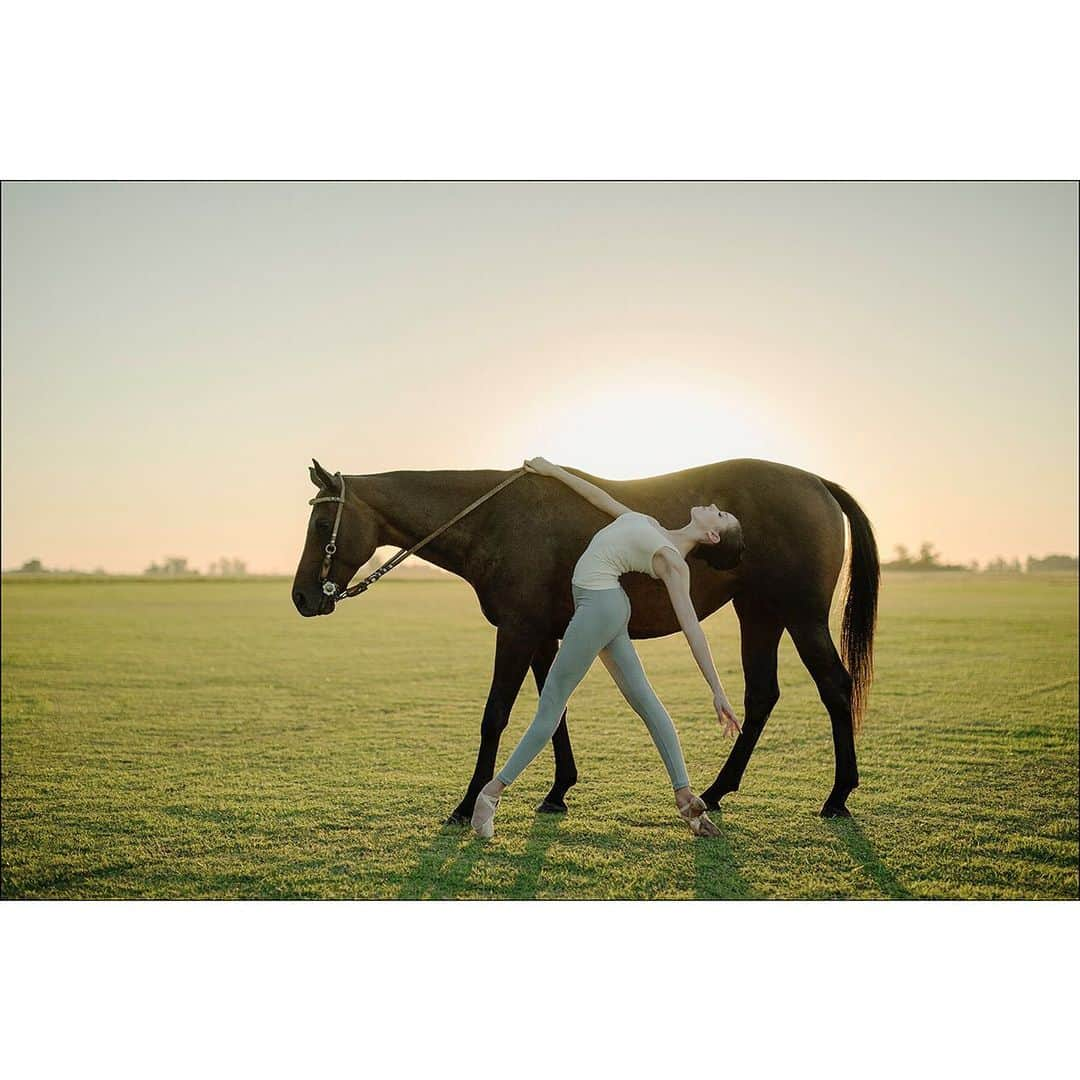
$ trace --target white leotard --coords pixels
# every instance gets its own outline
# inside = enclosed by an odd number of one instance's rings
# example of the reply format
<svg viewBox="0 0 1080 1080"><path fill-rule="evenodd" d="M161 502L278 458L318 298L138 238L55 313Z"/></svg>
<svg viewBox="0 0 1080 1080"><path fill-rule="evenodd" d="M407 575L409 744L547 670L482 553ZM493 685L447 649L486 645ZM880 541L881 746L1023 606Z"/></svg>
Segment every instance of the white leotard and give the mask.
<svg viewBox="0 0 1080 1080"><path fill-rule="evenodd" d="M631 571L643 572L654 578L652 559L656 551L666 546L679 551L646 514L634 511L622 513L609 524L597 531L575 565L571 583L587 589L607 589L619 587L619 575Z"/></svg>

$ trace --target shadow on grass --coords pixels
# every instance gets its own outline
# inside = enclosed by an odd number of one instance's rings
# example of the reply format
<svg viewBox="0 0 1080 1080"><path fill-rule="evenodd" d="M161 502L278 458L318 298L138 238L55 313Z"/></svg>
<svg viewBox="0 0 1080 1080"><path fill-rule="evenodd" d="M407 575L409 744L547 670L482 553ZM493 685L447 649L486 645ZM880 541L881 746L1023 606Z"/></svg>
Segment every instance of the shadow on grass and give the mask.
<svg viewBox="0 0 1080 1080"><path fill-rule="evenodd" d="M417 862L398 892L398 899L440 899L457 897L465 887L473 867L484 853L487 842L477 838L470 829L457 826L445 826L420 855ZM537 814L534 819L524 851L513 860L520 867L510 888L500 894L506 898L523 899L535 897L548 851L557 838L562 815Z"/></svg>
<svg viewBox="0 0 1080 1080"><path fill-rule="evenodd" d="M538 814L535 817L527 840L525 850L520 859L521 867L509 893L510 897L517 899L528 899L535 898L547 854L558 835L563 816L559 814Z"/></svg>
<svg viewBox="0 0 1080 1080"><path fill-rule="evenodd" d="M885 896L891 899L914 899L915 895L899 881L878 855L869 839L854 819L833 818L826 820L826 824L842 841L853 859L873 881Z"/></svg>
<svg viewBox="0 0 1080 1080"><path fill-rule="evenodd" d="M470 828L445 824L426 849L421 852L415 866L401 886L398 899L453 898L466 881L483 848Z"/></svg>
<svg viewBox="0 0 1080 1080"><path fill-rule="evenodd" d="M695 870L695 897L701 899L755 899L756 895L742 873L732 840L739 846L739 832L722 821L719 814L714 812L711 816L721 830L721 835L717 837L694 838L693 843Z"/></svg>
<svg viewBox="0 0 1080 1080"><path fill-rule="evenodd" d="M3 898L44 898L45 894L75 887L96 879L109 879L118 877L136 868L134 863L122 863L84 869L62 869L53 874L32 879L18 886L13 886L5 881L3 891Z"/></svg>

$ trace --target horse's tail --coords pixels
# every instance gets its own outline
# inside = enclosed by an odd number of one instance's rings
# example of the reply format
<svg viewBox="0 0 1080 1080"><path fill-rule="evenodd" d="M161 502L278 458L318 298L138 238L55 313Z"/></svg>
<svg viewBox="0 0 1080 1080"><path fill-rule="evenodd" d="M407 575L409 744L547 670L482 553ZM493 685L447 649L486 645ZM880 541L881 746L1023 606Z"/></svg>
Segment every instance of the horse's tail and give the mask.
<svg viewBox="0 0 1080 1080"><path fill-rule="evenodd" d="M851 543L847 588L841 630L841 654L852 680L852 715L855 732L860 729L866 710L869 690L873 675L873 643L876 619L880 573L880 566L876 543L869 519L854 498L840 485L822 478L822 482L838 503L848 519Z"/></svg>

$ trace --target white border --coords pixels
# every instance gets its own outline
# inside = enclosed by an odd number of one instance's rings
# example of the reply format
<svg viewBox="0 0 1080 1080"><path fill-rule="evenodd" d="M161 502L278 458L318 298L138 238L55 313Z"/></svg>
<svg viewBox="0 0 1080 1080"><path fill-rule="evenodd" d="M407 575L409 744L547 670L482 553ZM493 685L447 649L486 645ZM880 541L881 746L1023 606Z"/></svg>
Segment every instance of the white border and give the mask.
<svg viewBox="0 0 1080 1080"><path fill-rule="evenodd" d="M856 4L592 3L331 4L213 3L6 5L0 70L3 110L0 173L4 178L358 177L363 178L1076 178L1076 5L965 3ZM554 903L27 903L4 903L4 1065L16 1076L324 1075L332 1069L444 1076L623 1074L692 1070L798 1075L1057 1075L1070 1063L1077 945L1075 909L1065 903Z"/></svg>
<svg viewBox="0 0 1080 1080"><path fill-rule="evenodd" d="M1025 4L916 0L902 5L826 0L813 4L764 0L756 4L671 0L661 8L635 0L550 0L540 3L414 0L406 5L316 0L306 5L207 0L149 5L131 0L93 3L44 2L5 6L0 71L4 115L0 173L5 178L516 178L520 179L1071 178L1080 174L1075 130L1077 5L1033 0Z"/></svg>
<svg viewBox="0 0 1080 1080"><path fill-rule="evenodd" d="M1070 902L117 902L15 902L4 905L5 958L0 1015L4 1017L4 1057L9 1076L324 1076L334 1072L413 1076L640 1076L667 1073L829 1076L848 1074L1005 1077L1061 1075L1073 1060L1077 920Z"/></svg>

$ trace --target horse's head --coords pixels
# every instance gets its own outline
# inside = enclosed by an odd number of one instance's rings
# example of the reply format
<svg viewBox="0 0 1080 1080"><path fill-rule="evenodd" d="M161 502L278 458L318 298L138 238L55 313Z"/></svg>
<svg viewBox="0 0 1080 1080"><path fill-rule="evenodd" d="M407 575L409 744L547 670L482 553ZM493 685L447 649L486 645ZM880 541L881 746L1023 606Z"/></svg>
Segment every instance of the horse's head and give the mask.
<svg viewBox="0 0 1080 1080"><path fill-rule="evenodd" d="M308 617L333 613L335 605L334 594L345 588L355 573L371 556L377 547L379 523L375 513L349 490L347 482L340 474L329 474L315 459L309 473L311 480L319 490L313 501L305 542L292 587L293 602L302 616Z"/></svg>

